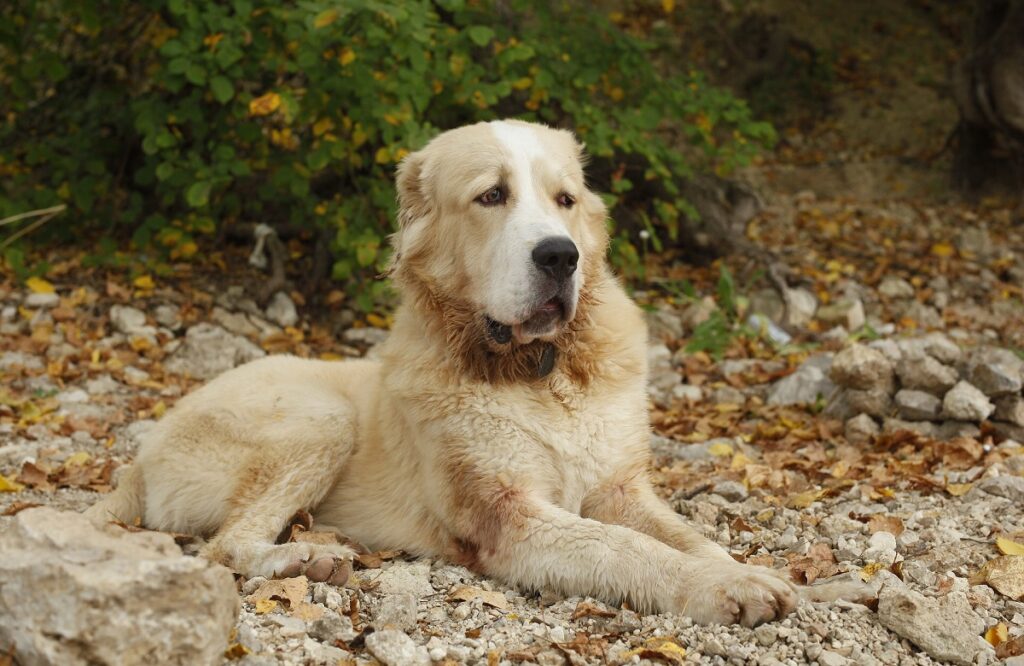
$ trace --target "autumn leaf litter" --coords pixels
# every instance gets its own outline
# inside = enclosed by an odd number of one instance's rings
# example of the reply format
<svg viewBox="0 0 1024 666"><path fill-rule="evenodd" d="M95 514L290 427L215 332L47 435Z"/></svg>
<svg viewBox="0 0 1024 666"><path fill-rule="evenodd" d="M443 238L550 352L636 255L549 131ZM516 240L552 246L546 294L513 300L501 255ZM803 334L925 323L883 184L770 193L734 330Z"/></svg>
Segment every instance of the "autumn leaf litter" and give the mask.
<svg viewBox="0 0 1024 666"><path fill-rule="evenodd" d="M412 562L395 553L364 553L344 588L297 579L240 581L242 608L224 663L333 663L344 659L390 663L727 663L760 664L932 663L966 648L962 663L980 663L1024 653L1024 453L1013 383L971 365L976 349L1016 350L1024 344L1020 288L1024 281L1024 244L1002 212L858 205L797 195L769 209L750 229L751 240L778 250L777 259L791 269L783 285L813 296L814 308L797 327L776 306L786 298L763 280L743 287L734 320L758 308L792 340L775 345L759 334L729 337L718 351L686 350L711 304L661 288L638 294L652 321L654 476L661 492L674 508L742 560L786 569L803 584L850 579L870 586L866 600L804 603L786 620L754 629L696 626L676 615L645 616L595 600L526 594L443 562ZM0 505L11 515L35 504L80 510L115 483L119 466L131 459L142 433L204 376L267 353L288 352L331 359L361 356L386 337L386 318L360 319L335 298L326 318L294 320L280 301L269 314L241 289L186 270L170 279L143 275L130 282L82 268L74 257L64 256L47 276L20 287L0 282ZM661 276L713 296L722 270L664 267ZM946 397L961 381L979 389L961 404ZM756 271L740 260L730 267L738 283ZM977 226L979 214L990 223L984 238L957 230ZM284 296L306 317L300 293ZM180 537L185 552L196 552L198 541ZM847 303L820 316L821 307L838 301ZM217 340L215 357L202 341Z"/></svg>

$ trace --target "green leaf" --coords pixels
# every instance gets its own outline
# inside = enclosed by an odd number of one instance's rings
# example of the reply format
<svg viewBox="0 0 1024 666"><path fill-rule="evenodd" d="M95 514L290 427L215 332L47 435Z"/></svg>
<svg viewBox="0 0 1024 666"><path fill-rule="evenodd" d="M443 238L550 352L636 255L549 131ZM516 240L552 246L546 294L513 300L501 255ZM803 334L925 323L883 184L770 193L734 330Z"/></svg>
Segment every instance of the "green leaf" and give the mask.
<svg viewBox="0 0 1024 666"><path fill-rule="evenodd" d="M220 75L215 75L210 82L210 88L214 97L219 103L224 104L231 100L234 95L234 88L232 83L227 77Z"/></svg>
<svg viewBox="0 0 1024 666"><path fill-rule="evenodd" d="M495 33L493 29L485 26L477 25L468 28L467 33L471 40L477 45L482 47L490 43L494 37Z"/></svg>
<svg viewBox="0 0 1024 666"><path fill-rule="evenodd" d="M203 207L209 202L209 195L212 187L212 183L208 181L200 181L190 186L186 193L186 200L189 205L195 208Z"/></svg>

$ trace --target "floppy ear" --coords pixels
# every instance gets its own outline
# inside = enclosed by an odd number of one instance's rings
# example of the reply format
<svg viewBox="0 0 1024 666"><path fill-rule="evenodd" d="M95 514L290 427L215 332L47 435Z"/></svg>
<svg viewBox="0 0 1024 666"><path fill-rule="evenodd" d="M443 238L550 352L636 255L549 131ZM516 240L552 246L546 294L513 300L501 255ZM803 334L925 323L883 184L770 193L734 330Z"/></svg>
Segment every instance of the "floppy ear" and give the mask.
<svg viewBox="0 0 1024 666"><path fill-rule="evenodd" d="M423 179L423 168L425 159L422 151L417 151L404 158L397 167L396 184L398 203L397 219L398 229L390 238L393 249L390 265L385 275L393 276L398 269L403 255L407 253L410 245L409 230L415 221L428 215L431 210L431 204L426 194Z"/></svg>
<svg viewBox="0 0 1024 666"><path fill-rule="evenodd" d="M396 184L399 208L398 213L399 232L406 228L414 221L428 214L430 209L429 203L423 188L422 176L425 159L422 151L418 151L405 157L397 167Z"/></svg>

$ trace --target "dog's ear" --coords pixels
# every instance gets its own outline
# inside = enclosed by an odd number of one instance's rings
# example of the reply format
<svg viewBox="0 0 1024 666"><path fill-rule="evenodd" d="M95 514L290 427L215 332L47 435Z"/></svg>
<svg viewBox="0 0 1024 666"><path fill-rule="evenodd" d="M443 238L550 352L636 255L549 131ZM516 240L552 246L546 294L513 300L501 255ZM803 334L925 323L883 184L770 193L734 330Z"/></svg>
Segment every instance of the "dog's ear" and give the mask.
<svg viewBox="0 0 1024 666"><path fill-rule="evenodd" d="M425 159L423 151L418 151L403 158L397 168L396 183L398 202L398 221L399 231L406 229L412 222L429 214L430 206L428 198L424 188L423 175L423 170Z"/></svg>
<svg viewBox="0 0 1024 666"><path fill-rule="evenodd" d="M398 229L391 235L392 253L390 264L384 276L397 276L403 257L409 253L412 237L416 234L411 228L415 222L429 215L431 211L431 204L426 192L424 178L424 169L425 157L422 151L418 151L405 157L398 165L396 176L396 186L398 203L397 222Z"/></svg>

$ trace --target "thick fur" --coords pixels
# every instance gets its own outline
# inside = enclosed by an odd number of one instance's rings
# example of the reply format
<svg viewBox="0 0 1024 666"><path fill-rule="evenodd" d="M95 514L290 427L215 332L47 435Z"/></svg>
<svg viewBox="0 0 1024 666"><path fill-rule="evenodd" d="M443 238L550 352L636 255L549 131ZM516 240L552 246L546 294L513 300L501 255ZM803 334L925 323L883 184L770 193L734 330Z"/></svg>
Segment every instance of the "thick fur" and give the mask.
<svg viewBox="0 0 1024 666"><path fill-rule="evenodd" d="M569 133L524 122L478 124L445 133L401 163L398 178L400 210L392 275L404 298L379 361L323 362L276 355L229 371L180 401L147 435L133 466L116 492L88 511L97 518L140 519L148 527L212 537L203 554L248 575L295 574L313 563L350 557L345 547L310 543L274 544L275 538L297 509L311 510L317 528L334 531L374 549L397 548L418 555L447 558L517 586L628 602L640 610L684 613L701 622L757 624L787 614L798 600L793 586L771 570L741 564L693 530L655 494L648 477L647 334L641 313L610 273L604 258L607 241L604 206L584 185L581 149ZM488 336L488 317L512 324L528 316L536 284L528 254L537 240L552 233L568 235L580 250L579 267L565 288L573 294L566 320L549 333L500 345ZM475 198L494 181L503 183L509 198L502 206L484 207ZM539 377L540 358L549 344L555 351L555 370ZM560 192L572 194L575 206L556 204Z"/></svg>

